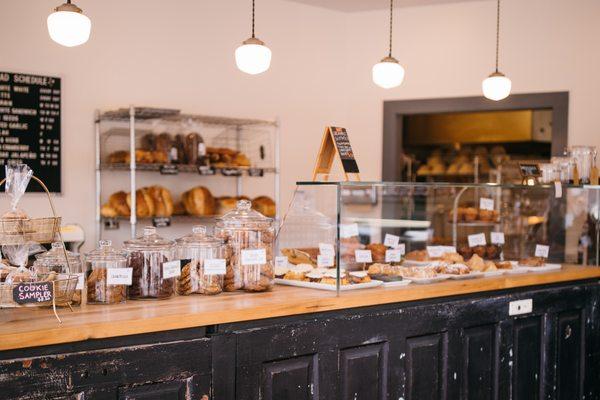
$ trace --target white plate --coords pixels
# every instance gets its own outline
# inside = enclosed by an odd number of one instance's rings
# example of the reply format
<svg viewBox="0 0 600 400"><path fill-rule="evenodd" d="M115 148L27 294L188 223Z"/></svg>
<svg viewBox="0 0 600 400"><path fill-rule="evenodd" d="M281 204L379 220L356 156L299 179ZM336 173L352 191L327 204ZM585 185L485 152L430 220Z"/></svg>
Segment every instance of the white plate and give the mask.
<svg viewBox="0 0 600 400"><path fill-rule="evenodd" d="M490 271L486 271L482 272L483 276L488 277L490 277L499 276L507 273L511 270L503 269L498 269L496 270Z"/></svg>
<svg viewBox="0 0 600 400"><path fill-rule="evenodd" d="M417 278L413 277L409 278L413 283L418 284L429 284L439 282L446 280L449 278L445 275L438 275L437 277L431 278Z"/></svg>
<svg viewBox="0 0 600 400"><path fill-rule="evenodd" d="M455 274L442 274L442 276L444 276L452 280L467 280L472 279L479 278L484 276L484 273L476 271L475 271L468 274L461 274L463 275Z"/></svg>
<svg viewBox="0 0 600 400"><path fill-rule="evenodd" d="M308 288L322 290L332 291L336 291L336 285L332 284L326 284L311 282L299 281L284 279L275 278L275 283L283 285ZM345 291L363 289L377 287L383 285L383 281L373 280L371 282L356 284L351 284L339 286L341 291Z"/></svg>
<svg viewBox="0 0 600 400"><path fill-rule="evenodd" d="M443 264L443 262L438 260L434 261L423 261L407 260L405 259L402 264L403 266L412 267L422 267L427 266L436 267L442 264Z"/></svg>
<svg viewBox="0 0 600 400"><path fill-rule="evenodd" d="M409 279L402 279L404 280L397 281L383 282L382 286L387 287L398 287L405 286L409 285L412 281Z"/></svg>
<svg viewBox="0 0 600 400"><path fill-rule="evenodd" d="M529 272L527 268L522 268L514 267L514 268L509 270L505 270L506 272L506 274L523 274Z"/></svg>
<svg viewBox="0 0 600 400"><path fill-rule="evenodd" d="M517 266L517 269L521 269L530 272L546 272L556 270L558 270L562 268L561 264L556 264L548 263L543 266L537 267L526 266L520 265Z"/></svg>

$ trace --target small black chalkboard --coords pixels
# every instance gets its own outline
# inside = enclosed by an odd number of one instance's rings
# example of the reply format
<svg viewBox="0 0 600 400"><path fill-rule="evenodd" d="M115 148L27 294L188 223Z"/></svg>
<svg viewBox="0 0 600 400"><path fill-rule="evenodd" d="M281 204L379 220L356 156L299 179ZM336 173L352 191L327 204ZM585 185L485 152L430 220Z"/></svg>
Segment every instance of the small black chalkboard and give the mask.
<svg viewBox="0 0 600 400"><path fill-rule="evenodd" d="M215 169L209 166L203 165L202 166L198 166L198 171L200 175L215 175Z"/></svg>
<svg viewBox="0 0 600 400"><path fill-rule="evenodd" d="M240 169L234 168L222 168L221 171L222 175L227 176L241 176L242 172Z"/></svg>
<svg viewBox="0 0 600 400"><path fill-rule="evenodd" d="M173 164L165 164L160 166L160 173L163 175L177 175L179 172L178 166Z"/></svg>
<svg viewBox="0 0 600 400"><path fill-rule="evenodd" d="M354 155L348 136L346 129L337 127L330 127L333 138L340 158L343 166L344 171L347 173L359 173L359 169L356 161Z"/></svg>
<svg viewBox="0 0 600 400"><path fill-rule="evenodd" d="M354 155L346 129L341 127L328 126L325 130L317 158L317 162L313 171L313 181L317 181L318 177L321 176L327 180L331 171L335 156L337 154L341 162L343 168L346 181L348 181L352 175L356 181L360 181L359 170L357 162Z"/></svg>
<svg viewBox="0 0 600 400"><path fill-rule="evenodd" d="M152 220L152 222L153 226L158 228L165 227L169 227L171 224L171 219L168 217L154 217Z"/></svg>
<svg viewBox="0 0 600 400"><path fill-rule="evenodd" d="M252 177L260 177L264 176L264 169L260 168L249 168L248 171L248 175Z"/></svg>
<svg viewBox="0 0 600 400"><path fill-rule="evenodd" d="M20 283L13 287L13 300L18 304L29 304L52 301L53 295L53 282L34 282L32 283Z"/></svg>

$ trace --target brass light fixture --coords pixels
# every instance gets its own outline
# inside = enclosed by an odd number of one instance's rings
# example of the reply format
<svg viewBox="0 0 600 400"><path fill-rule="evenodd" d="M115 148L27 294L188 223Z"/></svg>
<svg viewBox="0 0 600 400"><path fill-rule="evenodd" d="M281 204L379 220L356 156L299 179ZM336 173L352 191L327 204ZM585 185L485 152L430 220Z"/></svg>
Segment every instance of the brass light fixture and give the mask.
<svg viewBox="0 0 600 400"><path fill-rule="evenodd" d="M383 58L380 62L374 65L372 69L372 78L374 83L383 88L387 89L399 86L403 81L405 73L404 69L392 55L392 44L393 22L393 0L390 0L390 11L389 34L389 51L387 56Z"/></svg>
<svg viewBox="0 0 600 400"><path fill-rule="evenodd" d="M496 26L497 30L496 35L496 66L495 71L486 78L482 83L482 90L485 97L491 100L498 101L503 99L509 96L511 89L511 80L498 70L499 58L499 40L500 18L500 0L497 0L497 24Z"/></svg>

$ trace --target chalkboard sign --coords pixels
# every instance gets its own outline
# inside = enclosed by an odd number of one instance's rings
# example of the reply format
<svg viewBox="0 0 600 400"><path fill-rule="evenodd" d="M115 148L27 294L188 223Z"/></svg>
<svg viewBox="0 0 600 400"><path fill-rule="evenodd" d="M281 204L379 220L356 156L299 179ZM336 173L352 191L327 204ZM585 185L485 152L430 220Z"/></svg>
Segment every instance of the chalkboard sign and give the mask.
<svg viewBox="0 0 600 400"><path fill-rule="evenodd" d="M346 180L349 180L349 175L354 175L358 181L360 181L359 170L349 139L347 132L345 128L329 126L325 130L313 174L313 181L316 181L320 174L326 181L330 174L335 155L337 154L341 162Z"/></svg>
<svg viewBox="0 0 600 400"><path fill-rule="evenodd" d="M44 302L51 301L53 297L53 282L35 282L33 283L22 283L16 284L13 288L13 300L18 304L23 304Z"/></svg>
<svg viewBox="0 0 600 400"><path fill-rule="evenodd" d="M59 78L4 72L0 72L0 165L5 165L11 162L28 164L36 176L43 181L51 192L61 192L61 82ZM43 191L37 182L31 181L28 190L33 191ZM0 177L6 176L3 166L0 170Z"/></svg>

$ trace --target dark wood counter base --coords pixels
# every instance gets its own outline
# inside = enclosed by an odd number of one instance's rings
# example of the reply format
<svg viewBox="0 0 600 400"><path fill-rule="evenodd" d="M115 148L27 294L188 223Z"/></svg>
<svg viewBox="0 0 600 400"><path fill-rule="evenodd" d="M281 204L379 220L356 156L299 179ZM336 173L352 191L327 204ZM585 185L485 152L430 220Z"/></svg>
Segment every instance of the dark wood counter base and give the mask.
<svg viewBox="0 0 600 400"><path fill-rule="evenodd" d="M437 298L242 322L223 323L204 327L61 344L0 352L0 398L13 399L253 399L366 399L420 400L429 399L580 399L600 399L600 317L599 313L600 287L597 278L577 281L468 294L457 297ZM533 312L517 316L508 316L509 302L532 298Z"/></svg>

